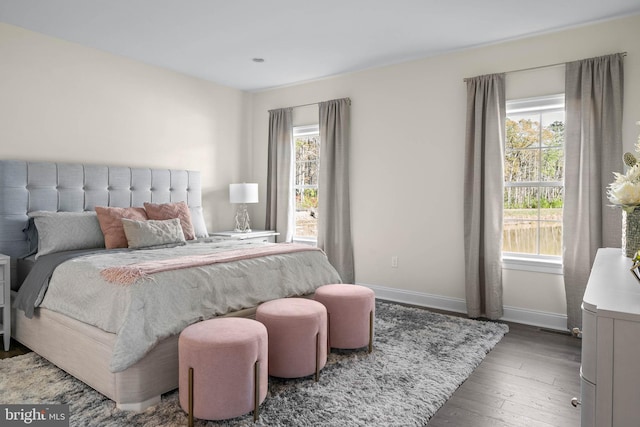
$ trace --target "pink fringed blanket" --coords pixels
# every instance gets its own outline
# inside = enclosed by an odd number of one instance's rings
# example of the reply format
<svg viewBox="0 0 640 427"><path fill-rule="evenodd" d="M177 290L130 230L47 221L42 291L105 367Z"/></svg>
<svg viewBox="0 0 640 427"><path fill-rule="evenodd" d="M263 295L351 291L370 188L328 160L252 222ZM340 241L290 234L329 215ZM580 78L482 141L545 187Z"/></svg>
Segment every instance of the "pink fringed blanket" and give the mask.
<svg viewBox="0 0 640 427"><path fill-rule="evenodd" d="M128 285L132 284L139 279L147 277L151 274L166 271L214 264L273 255L304 251L316 250L320 249L307 245L301 244L283 243L279 244L241 249L237 249L209 254L203 255L194 255L155 261L148 261L135 264L106 268L100 272L104 279L110 282L124 285Z"/></svg>

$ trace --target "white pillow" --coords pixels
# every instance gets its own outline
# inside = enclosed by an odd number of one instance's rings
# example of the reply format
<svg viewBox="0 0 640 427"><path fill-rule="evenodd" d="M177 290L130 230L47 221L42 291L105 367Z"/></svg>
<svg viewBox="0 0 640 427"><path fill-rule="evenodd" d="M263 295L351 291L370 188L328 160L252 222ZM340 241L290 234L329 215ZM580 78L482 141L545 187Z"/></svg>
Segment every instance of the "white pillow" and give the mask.
<svg viewBox="0 0 640 427"><path fill-rule="evenodd" d="M44 255L62 251L82 249L105 248L104 237L95 212L64 212L42 211L29 212L29 217L33 218L38 234L38 250L35 258Z"/></svg>
<svg viewBox="0 0 640 427"><path fill-rule="evenodd" d="M195 233L195 237L198 238L209 237L208 232L204 218L203 213L203 207L189 207L190 212L191 216L191 220Z"/></svg>
<svg viewBox="0 0 640 427"><path fill-rule="evenodd" d="M185 244L186 242L181 223L179 218L175 218L166 220L155 220L139 221L122 218L122 224L128 243L128 247L133 249L146 248L157 246L178 245Z"/></svg>

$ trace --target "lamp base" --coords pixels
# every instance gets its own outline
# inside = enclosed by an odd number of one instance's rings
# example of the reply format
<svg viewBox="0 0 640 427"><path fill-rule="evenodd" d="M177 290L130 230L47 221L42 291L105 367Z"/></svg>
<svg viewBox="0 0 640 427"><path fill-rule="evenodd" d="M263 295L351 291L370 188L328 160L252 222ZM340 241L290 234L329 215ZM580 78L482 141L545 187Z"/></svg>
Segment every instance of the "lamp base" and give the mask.
<svg viewBox="0 0 640 427"><path fill-rule="evenodd" d="M240 229L236 228L235 230L234 228L234 232L239 233L249 233L253 231L250 229Z"/></svg>
<svg viewBox="0 0 640 427"><path fill-rule="evenodd" d="M251 232L249 215L245 204L241 204L238 208L236 213L235 220L235 227L234 232L247 233Z"/></svg>

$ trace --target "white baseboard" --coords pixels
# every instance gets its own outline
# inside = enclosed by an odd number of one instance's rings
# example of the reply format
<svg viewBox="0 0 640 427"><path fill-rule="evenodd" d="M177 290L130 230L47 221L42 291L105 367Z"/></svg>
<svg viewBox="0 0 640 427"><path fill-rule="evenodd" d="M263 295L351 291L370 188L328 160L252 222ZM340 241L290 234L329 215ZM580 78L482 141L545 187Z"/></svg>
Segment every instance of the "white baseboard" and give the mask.
<svg viewBox="0 0 640 427"><path fill-rule="evenodd" d="M565 332L569 332L567 325L567 316L559 314L526 309L518 307L504 306L504 314L501 320L541 327L543 328L561 331Z"/></svg>
<svg viewBox="0 0 640 427"><path fill-rule="evenodd" d="M357 283L373 290L378 298L391 301L460 313L466 313L466 302L464 299L448 297L381 286ZM503 316L500 320L523 324L561 331L567 331L567 316L559 314L533 310L516 307L505 306Z"/></svg>
<svg viewBox="0 0 640 427"><path fill-rule="evenodd" d="M358 284L372 289L375 293L377 298L397 302L438 309L460 313L466 313L466 302L462 299L435 295L375 285L371 285L362 283Z"/></svg>

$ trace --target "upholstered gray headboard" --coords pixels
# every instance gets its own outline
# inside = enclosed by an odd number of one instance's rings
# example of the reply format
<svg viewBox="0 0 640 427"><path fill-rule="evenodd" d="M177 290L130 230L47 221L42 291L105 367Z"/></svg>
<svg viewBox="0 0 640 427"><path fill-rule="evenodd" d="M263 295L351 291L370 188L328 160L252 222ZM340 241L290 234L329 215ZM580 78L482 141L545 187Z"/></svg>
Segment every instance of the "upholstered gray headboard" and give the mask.
<svg viewBox="0 0 640 427"><path fill-rule="evenodd" d="M201 206L201 192L200 173L196 171L116 167L65 163L33 162L6 160L0 160L0 252L13 258L24 254L27 249L26 235L23 231L28 223L28 212L40 210L53 211L82 211L93 210L97 206L111 206L118 207L143 206L144 202L162 203L186 201L188 205L194 207Z"/></svg>

